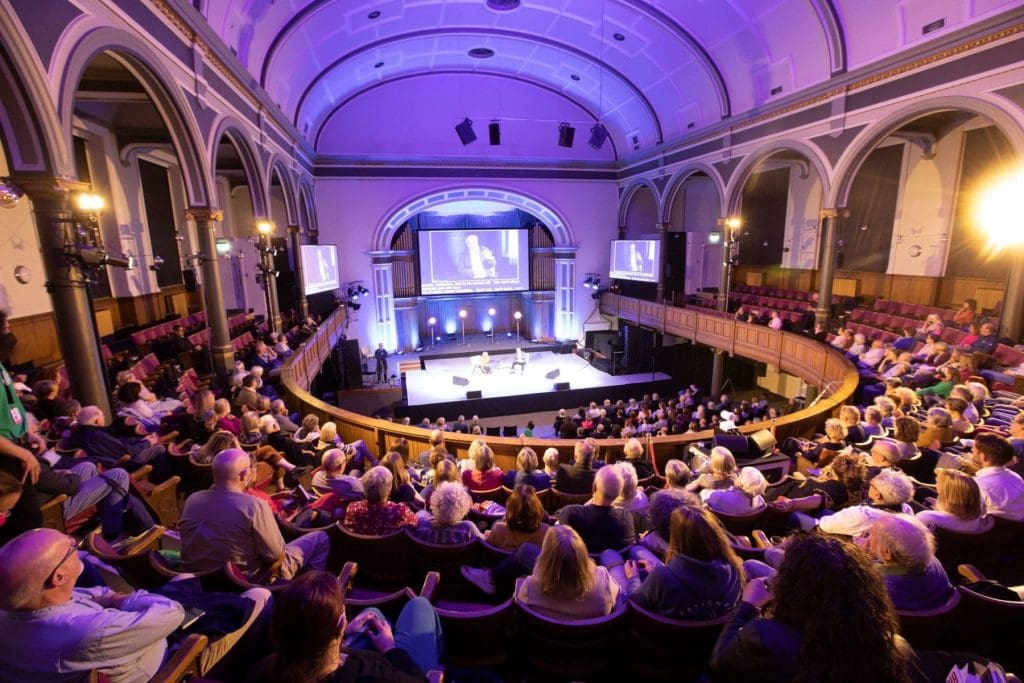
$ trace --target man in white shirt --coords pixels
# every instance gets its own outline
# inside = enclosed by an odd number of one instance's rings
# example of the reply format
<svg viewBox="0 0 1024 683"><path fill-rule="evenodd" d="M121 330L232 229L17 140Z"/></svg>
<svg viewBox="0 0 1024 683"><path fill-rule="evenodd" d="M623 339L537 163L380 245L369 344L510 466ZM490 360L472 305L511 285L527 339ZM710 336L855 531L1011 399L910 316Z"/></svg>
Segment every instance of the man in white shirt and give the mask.
<svg viewBox="0 0 1024 683"><path fill-rule="evenodd" d="M1008 440L998 435L986 433L977 435L972 446L971 458L979 468L975 477L988 514L1015 521L1024 521L1024 478L1005 467L1014 457L1014 449Z"/></svg>
<svg viewBox="0 0 1024 683"><path fill-rule="evenodd" d="M874 369L883 359L886 351L884 341L880 339L876 339L872 341L869 349L860 354L859 359L860 364Z"/></svg>

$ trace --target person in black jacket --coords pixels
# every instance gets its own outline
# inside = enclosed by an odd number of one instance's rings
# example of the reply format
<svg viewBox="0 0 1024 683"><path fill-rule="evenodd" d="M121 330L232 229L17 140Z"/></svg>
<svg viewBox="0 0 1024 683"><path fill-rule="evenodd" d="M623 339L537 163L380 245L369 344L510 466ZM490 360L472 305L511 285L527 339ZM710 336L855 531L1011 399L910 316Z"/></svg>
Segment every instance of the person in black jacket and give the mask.
<svg viewBox="0 0 1024 683"><path fill-rule="evenodd" d="M578 494L590 493L593 488L595 471L592 467L595 453L593 445L584 439L576 442L574 450L574 463L570 465L564 464L560 466L556 479L555 488L565 493Z"/></svg>
<svg viewBox="0 0 1024 683"><path fill-rule="evenodd" d="M562 508L559 513L559 522L574 528L583 540L589 552L594 553L610 549L617 550L634 544L637 540L633 517L629 511L611 505L622 492L623 482L622 476L616 467L608 466L597 470L593 483L593 498L588 505L569 505Z"/></svg>
<svg viewBox="0 0 1024 683"><path fill-rule="evenodd" d="M907 682L918 676L913 650L899 634L899 624L881 577L867 554L852 544L829 537L809 534L792 537L776 577L751 580L745 587L740 605L722 631L712 654L711 669L715 681L878 681Z"/></svg>

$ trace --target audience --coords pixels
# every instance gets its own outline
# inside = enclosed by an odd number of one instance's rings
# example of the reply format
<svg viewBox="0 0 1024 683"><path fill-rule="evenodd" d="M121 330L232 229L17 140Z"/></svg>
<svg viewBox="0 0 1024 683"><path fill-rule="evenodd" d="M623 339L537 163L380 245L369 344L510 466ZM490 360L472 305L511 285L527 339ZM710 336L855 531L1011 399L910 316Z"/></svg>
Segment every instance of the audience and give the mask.
<svg viewBox="0 0 1024 683"><path fill-rule="evenodd" d="M346 509L343 525L352 532L364 535L383 535L400 529L405 526L415 526L418 520L412 510L403 503L396 503L388 500L393 484L393 478L389 469L379 465L373 467L363 475L361 480L365 498L349 504Z"/></svg>
<svg viewBox="0 0 1024 683"><path fill-rule="evenodd" d="M579 440L574 447L574 460L572 465L560 464L556 478L555 487L560 491L572 494L581 494L590 493L594 484L595 471L592 467L595 454L594 446L590 442Z"/></svg>
<svg viewBox="0 0 1024 683"><path fill-rule="evenodd" d="M487 542L494 547L504 550L514 550L525 543L529 543L540 546L549 527L544 521L545 515L543 507L533 486L526 484L518 484L505 502L506 511L504 519L495 523L486 535Z"/></svg>
<svg viewBox="0 0 1024 683"><path fill-rule="evenodd" d="M880 517L875 520L864 537L856 540L871 555L883 577L889 595L895 609L902 611L919 611L935 609L945 604L954 590L941 564L934 555L934 538L923 524L912 516L894 514Z"/></svg>
<svg viewBox="0 0 1024 683"><path fill-rule="evenodd" d="M549 488L551 484L549 476L544 471L539 469L540 464L535 451L529 447L524 447L519 451L516 460L517 469L506 472L503 477L502 485L510 489L523 484L527 484L538 490L543 490Z"/></svg>
<svg viewBox="0 0 1024 683"><path fill-rule="evenodd" d="M472 500L464 487L457 483L444 482L437 486L432 493L430 501L430 516L421 516L412 534L421 541L437 544L457 544L464 543L483 536L478 527L471 521L465 519L472 505Z"/></svg>
<svg viewBox="0 0 1024 683"><path fill-rule="evenodd" d="M489 446L482 440L475 440L471 445L469 451L469 457L472 462L472 469L464 471L462 475L462 483L471 491L490 491L502 487L503 473L501 469L495 466L493 452Z"/></svg>
<svg viewBox="0 0 1024 683"><path fill-rule="evenodd" d="M620 470L615 467L603 467L597 471L593 484L593 497L589 504L583 505L569 505L562 508L558 513L559 523L573 528L583 540L590 552L596 553L609 549L622 549L637 541L632 513L613 505L622 492L623 482Z"/></svg>

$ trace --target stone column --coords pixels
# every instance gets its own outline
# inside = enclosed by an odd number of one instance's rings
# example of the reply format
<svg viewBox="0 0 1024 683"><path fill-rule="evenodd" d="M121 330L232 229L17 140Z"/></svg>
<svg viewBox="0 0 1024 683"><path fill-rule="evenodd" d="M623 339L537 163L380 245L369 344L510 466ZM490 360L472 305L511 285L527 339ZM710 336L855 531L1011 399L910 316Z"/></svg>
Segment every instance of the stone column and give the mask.
<svg viewBox="0 0 1024 683"><path fill-rule="evenodd" d="M660 245L660 252L659 277L656 289L656 300L660 302L664 302L665 290L665 278L667 259L667 236L671 223L657 223Z"/></svg>
<svg viewBox="0 0 1024 683"><path fill-rule="evenodd" d="M1017 340L1024 334L1024 246L1016 245L1009 272L1007 278L1007 286L1004 293L1003 308L1000 316L999 335Z"/></svg>
<svg viewBox="0 0 1024 683"><path fill-rule="evenodd" d="M90 191L88 184L57 177L16 177L15 181L31 199L33 214L37 229L46 280L45 285L51 299L57 338L68 374L72 395L84 405L97 405L111 420L110 398L85 274L77 261L65 254L71 235L76 234L70 200L73 193Z"/></svg>
<svg viewBox="0 0 1024 683"><path fill-rule="evenodd" d="M831 315L832 289L836 266L838 221L848 216L850 212L845 208L829 208L820 210L819 215L821 223L820 230L822 242L820 252L821 256L818 266L818 292L819 298L815 314L815 323L827 326Z"/></svg>
<svg viewBox="0 0 1024 683"><path fill-rule="evenodd" d="M575 339L582 334L578 323L576 309L576 288L575 261L576 247L556 247L554 251L555 278L554 335L557 340Z"/></svg>
<svg viewBox="0 0 1024 683"><path fill-rule="evenodd" d="M412 341L400 337L396 317L393 270L394 251L370 251L372 263L372 291L373 303L370 314L374 315L377 328L377 339L372 340L371 348L375 348L381 341L390 352L413 348Z"/></svg>
<svg viewBox="0 0 1024 683"><path fill-rule="evenodd" d="M710 396L716 399L721 393L723 383L724 367L724 360L725 352L721 350L715 349L714 353L710 392Z"/></svg>
<svg viewBox="0 0 1024 683"><path fill-rule="evenodd" d="M298 291L297 292L298 311L300 319L304 319L309 315L308 310L308 301L305 294L303 278L303 265L301 255L301 237L303 230L301 226L288 226L287 230L291 238L293 252L295 265L295 280Z"/></svg>
<svg viewBox="0 0 1024 683"><path fill-rule="evenodd" d="M202 291L207 323L211 330L210 345L213 370L219 382L225 382L233 370L234 357L219 271L219 263L216 247L216 223L223 221L223 211L203 207L194 207L188 209L185 214L186 220L195 222L203 278Z"/></svg>

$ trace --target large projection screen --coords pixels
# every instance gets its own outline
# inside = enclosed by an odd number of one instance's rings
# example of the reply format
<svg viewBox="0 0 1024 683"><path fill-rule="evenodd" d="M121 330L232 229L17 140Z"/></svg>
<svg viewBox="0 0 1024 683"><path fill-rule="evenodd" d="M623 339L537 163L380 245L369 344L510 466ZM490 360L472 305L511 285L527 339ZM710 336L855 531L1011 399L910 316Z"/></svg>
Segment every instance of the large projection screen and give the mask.
<svg viewBox="0 0 1024 683"><path fill-rule="evenodd" d="M497 229L418 230L419 263L421 294L425 296L524 291L529 289L529 230L520 228Z"/></svg>
<svg viewBox="0 0 1024 683"><path fill-rule="evenodd" d="M620 279L644 282L657 283L660 276L660 251L661 245L659 240L613 240L611 244L609 277L613 279Z"/></svg>
<svg viewBox="0 0 1024 683"><path fill-rule="evenodd" d="M302 264L303 291L306 296L339 289L340 285L337 249L336 245L300 245Z"/></svg>

